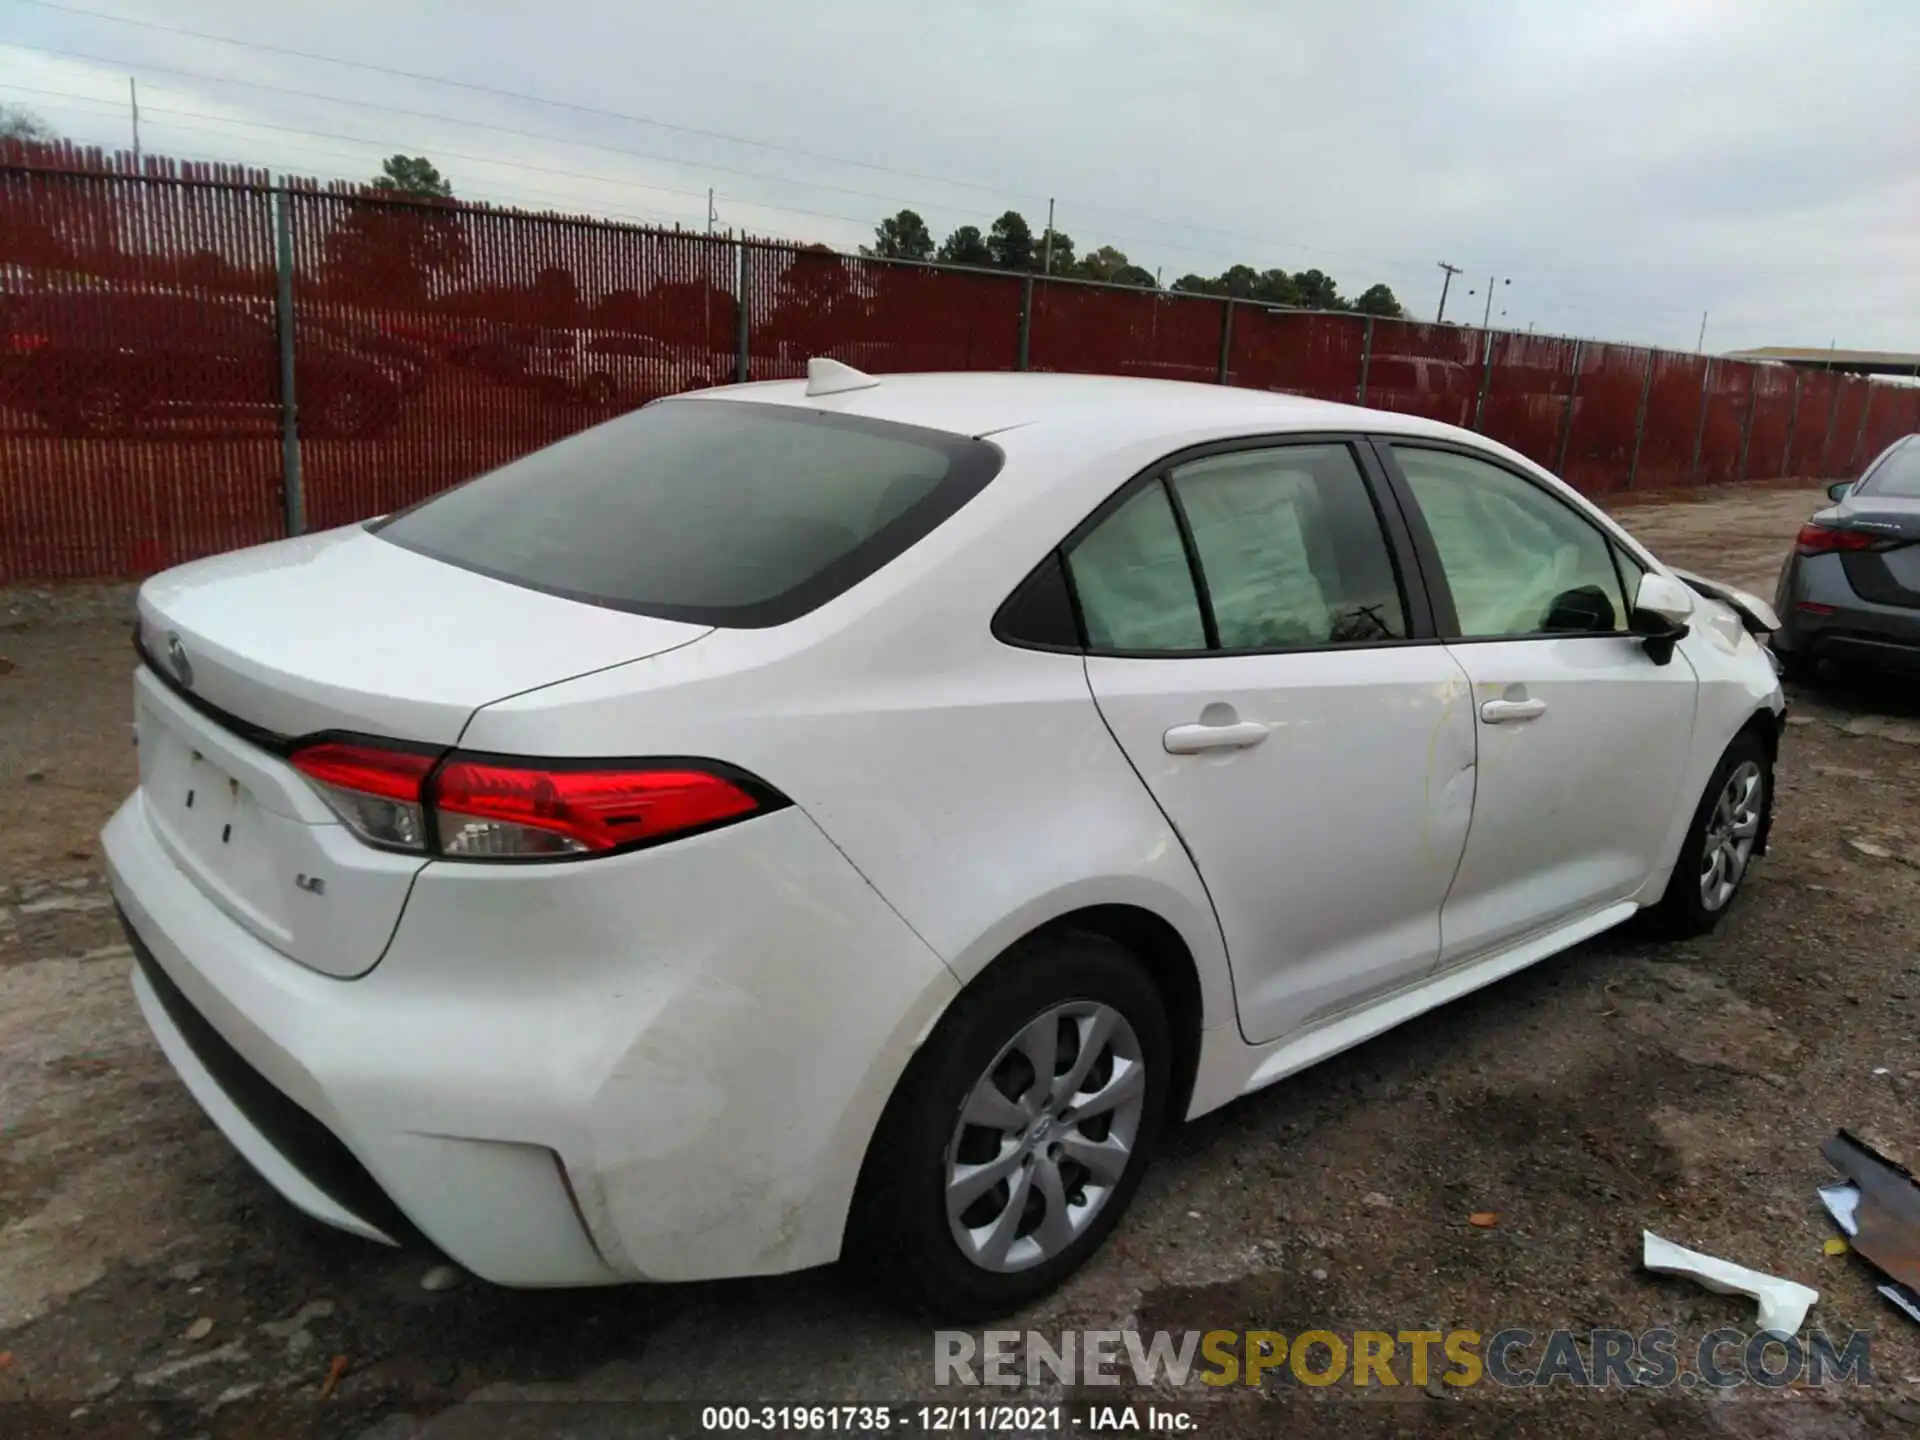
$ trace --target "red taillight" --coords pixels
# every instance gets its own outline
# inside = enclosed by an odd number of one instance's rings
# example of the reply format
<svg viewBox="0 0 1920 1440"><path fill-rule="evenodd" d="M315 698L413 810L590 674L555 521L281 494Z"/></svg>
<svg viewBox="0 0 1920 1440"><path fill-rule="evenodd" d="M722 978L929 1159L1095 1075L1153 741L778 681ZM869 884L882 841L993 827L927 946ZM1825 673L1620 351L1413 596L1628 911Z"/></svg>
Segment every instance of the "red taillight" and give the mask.
<svg viewBox="0 0 1920 1440"><path fill-rule="evenodd" d="M5 349L15 353L27 353L49 347L52 342L48 335L35 332L14 332L5 337Z"/></svg>
<svg viewBox="0 0 1920 1440"><path fill-rule="evenodd" d="M309 779L336 814L362 839L379 847L468 859L534 859L597 854L659 840L754 814L779 800L750 779L684 763L580 768L457 755L447 757L365 743L325 741L294 752L290 762Z"/></svg>
<svg viewBox="0 0 1920 1440"><path fill-rule="evenodd" d="M1809 521L1803 525L1796 540L1796 547L1801 555L1813 555L1845 551L1870 551L1889 547L1890 543L1886 537L1862 531L1832 527Z"/></svg>
<svg viewBox="0 0 1920 1440"><path fill-rule="evenodd" d="M385 848L424 852L427 838L424 798L424 782L439 757L433 754L348 742L322 742L296 751L290 759L294 767L309 778L332 810L364 841Z"/></svg>
<svg viewBox="0 0 1920 1440"><path fill-rule="evenodd" d="M433 779L432 800L441 852L449 856L498 857L582 854L612 850L742 817L762 808L757 797L717 773L683 768L560 769L534 768L455 757Z"/></svg>

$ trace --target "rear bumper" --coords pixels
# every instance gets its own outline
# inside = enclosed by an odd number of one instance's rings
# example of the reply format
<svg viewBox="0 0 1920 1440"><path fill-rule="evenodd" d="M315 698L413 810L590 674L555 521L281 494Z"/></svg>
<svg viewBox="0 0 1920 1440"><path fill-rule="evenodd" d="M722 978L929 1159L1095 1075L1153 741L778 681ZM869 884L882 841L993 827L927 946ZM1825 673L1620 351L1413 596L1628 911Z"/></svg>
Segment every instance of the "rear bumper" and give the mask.
<svg viewBox="0 0 1920 1440"><path fill-rule="evenodd" d="M425 867L383 964L357 981L324 976L292 962L231 920L168 858L134 794L109 823L102 840L114 893L139 957L134 986L144 1015L183 1080L231 1143L293 1204L322 1221L377 1240L421 1236L469 1270L499 1284L534 1286L709 1278L795 1269L835 1259L866 1141L914 1045L957 988L949 972L799 811L787 810L676 845L571 867Z"/></svg>
<svg viewBox="0 0 1920 1440"><path fill-rule="evenodd" d="M1920 672L1920 609L1887 605L1864 599L1851 588L1837 556L1792 557L1782 573L1777 606L1784 628L1770 640L1775 648L1808 661L1827 659L1856 662L1909 673Z"/></svg>

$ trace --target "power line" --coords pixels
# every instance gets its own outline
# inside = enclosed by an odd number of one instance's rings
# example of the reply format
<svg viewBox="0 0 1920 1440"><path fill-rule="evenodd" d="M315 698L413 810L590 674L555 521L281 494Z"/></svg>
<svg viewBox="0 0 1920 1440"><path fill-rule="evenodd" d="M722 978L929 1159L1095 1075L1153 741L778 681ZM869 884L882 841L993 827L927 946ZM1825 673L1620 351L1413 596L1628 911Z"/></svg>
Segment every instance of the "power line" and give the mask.
<svg viewBox="0 0 1920 1440"><path fill-rule="evenodd" d="M519 91L255 41L40 0L14 0L20 4L76 16L389 76L655 127L664 130L963 189L1000 197L1013 196L1037 201L1048 197L1038 192L956 179L776 142L766 141ZM1240 232L1210 228L1068 198L1061 202L1077 210L1108 214L1249 243L1287 247L1310 254L1396 265L1409 262L1376 252L1339 251ZM1158 244L1216 256L1221 251L1121 235L1139 244Z"/></svg>
<svg viewBox="0 0 1920 1440"><path fill-rule="evenodd" d="M433 149L442 156L479 164L501 166L622 187L643 189L703 199L705 191L683 190L612 177L463 152L447 150L437 145ZM390 141L303 127L147 105L142 112L151 115L165 115L213 122L219 124L382 146ZM871 224L871 218L781 204L748 196L733 195L725 198L777 213L840 221L863 226ZM1110 231L1108 238L1217 258L1223 253L1214 247L1195 246ZM454 117L439 117L368 102L341 101L346 104L399 112L429 119L446 119L455 124L474 124L482 128L538 140L555 138L493 125L460 120ZM677 160L585 142L563 141L559 143L578 143L619 154L662 160L685 168L698 169L703 162ZM6 89L29 94L88 99L95 97L76 95L72 92L42 90L27 86L5 85ZM784 181L750 172L733 172L757 178L807 187L813 183L804 181ZM857 194L898 203L900 197L876 195L871 192L850 191ZM729 171L731 167L711 166L714 170ZM822 186L815 188L836 189L843 187ZM329 100L334 97L311 97ZM204 77L217 80L222 77Z"/></svg>
<svg viewBox="0 0 1920 1440"><path fill-rule="evenodd" d="M736 175L774 183L835 192L893 203L928 203L904 201L900 196L813 181L793 179L706 161L689 160L679 157L437 113L225 76L210 75L177 67L131 61L60 48L13 43L11 48L114 66L138 64L138 68L216 84L232 85L281 95L447 123L507 135L670 164L681 167Z"/></svg>

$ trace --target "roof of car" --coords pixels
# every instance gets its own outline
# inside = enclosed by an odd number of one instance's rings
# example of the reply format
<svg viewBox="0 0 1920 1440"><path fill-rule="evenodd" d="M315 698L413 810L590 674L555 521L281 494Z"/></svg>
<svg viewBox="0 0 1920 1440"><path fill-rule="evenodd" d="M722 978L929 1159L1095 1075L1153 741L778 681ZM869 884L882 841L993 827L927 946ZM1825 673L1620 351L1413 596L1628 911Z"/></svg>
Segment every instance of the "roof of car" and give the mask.
<svg viewBox="0 0 1920 1440"><path fill-rule="evenodd" d="M978 437L1032 425L1098 419L1104 437L1117 443L1216 424L1223 429L1381 431L1405 434L1459 435L1457 428L1427 419L1243 387L1131 377L1042 373L954 372L880 375L872 386L809 397L805 380L769 381L702 391L692 398L787 405L889 421Z"/></svg>

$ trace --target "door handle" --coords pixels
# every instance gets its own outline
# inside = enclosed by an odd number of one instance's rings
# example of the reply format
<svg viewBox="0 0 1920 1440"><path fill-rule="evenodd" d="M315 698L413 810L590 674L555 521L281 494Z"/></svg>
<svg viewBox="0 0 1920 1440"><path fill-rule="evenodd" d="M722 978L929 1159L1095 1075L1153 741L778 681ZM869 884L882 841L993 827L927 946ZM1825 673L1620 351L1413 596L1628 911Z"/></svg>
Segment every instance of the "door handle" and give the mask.
<svg viewBox="0 0 1920 1440"><path fill-rule="evenodd" d="M1172 754L1198 754L1212 751L1249 748L1265 740L1270 732L1265 724L1255 721L1243 721L1226 724L1192 724L1173 727L1166 731L1163 740L1166 751Z"/></svg>
<svg viewBox="0 0 1920 1440"><path fill-rule="evenodd" d="M1545 713L1547 706L1545 700L1535 699L1520 700L1494 700L1485 702L1481 707L1480 714L1484 723L1497 724L1532 720Z"/></svg>

